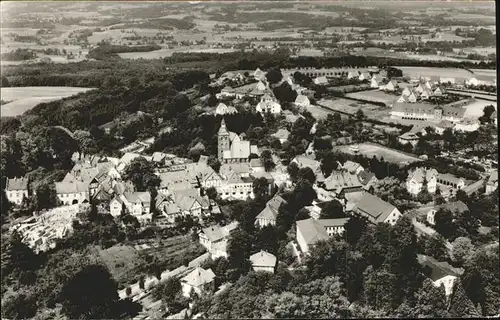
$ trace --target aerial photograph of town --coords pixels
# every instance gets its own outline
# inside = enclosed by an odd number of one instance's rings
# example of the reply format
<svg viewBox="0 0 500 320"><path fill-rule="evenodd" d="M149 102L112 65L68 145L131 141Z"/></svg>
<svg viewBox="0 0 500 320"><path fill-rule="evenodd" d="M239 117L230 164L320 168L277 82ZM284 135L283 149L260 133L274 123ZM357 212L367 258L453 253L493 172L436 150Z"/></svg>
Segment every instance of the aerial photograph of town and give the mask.
<svg viewBox="0 0 500 320"><path fill-rule="evenodd" d="M199 1L1 1L0 203L1 241L1 319L69 320L74 319L160 320L171 319L500 318L496 6L495 1L414 1L410 0L344 1Z"/></svg>

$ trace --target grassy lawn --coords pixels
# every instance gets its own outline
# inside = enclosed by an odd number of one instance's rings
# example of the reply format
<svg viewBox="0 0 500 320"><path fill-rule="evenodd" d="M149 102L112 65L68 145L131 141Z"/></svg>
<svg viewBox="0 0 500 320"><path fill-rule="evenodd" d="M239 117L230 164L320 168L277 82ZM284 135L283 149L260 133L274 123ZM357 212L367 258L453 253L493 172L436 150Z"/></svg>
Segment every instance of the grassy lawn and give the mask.
<svg viewBox="0 0 500 320"><path fill-rule="evenodd" d="M403 152L389 148L383 146L370 143L362 143L358 145L359 149L359 154L371 158L375 155L379 160L382 156L386 161L398 164L405 162L409 163L419 161L419 159L415 156L403 153ZM348 144L344 146L337 146L333 149L344 153L351 154L356 154L350 149Z"/></svg>
<svg viewBox="0 0 500 320"><path fill-rule="evenodd" d="M363 91L358 92L354 92L345 94L345 96L350 98L361 99L369 101L383 103L387 106L389 106L393 104L399 97L395 95L387 94L384 92L377 89L373 90Z"/></svg>
<svg viewBox="0 0 500 320"><path fill-rule="evenodd" d="M390 108L385 108L380 106L367 103L359 102L341 98L335 98L331 99L322 99L317 103L328 108L332 110L353 115L360 109L361 109L366 117L370 119L383 120L389 118L390 114Z"/></svg>

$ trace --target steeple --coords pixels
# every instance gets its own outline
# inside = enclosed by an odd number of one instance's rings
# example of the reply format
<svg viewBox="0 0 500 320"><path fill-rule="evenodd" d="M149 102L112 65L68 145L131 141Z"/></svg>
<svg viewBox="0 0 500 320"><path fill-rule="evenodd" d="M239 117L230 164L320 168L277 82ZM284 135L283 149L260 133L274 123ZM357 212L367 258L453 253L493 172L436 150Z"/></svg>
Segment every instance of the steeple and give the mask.
<svg viewBox="0 0 500 320"><path fill-rule="evenodd" d="M221 122L221 125L218 132L219 135L224 134L228 134L228 133L224 119L224 117Z"/></svg>

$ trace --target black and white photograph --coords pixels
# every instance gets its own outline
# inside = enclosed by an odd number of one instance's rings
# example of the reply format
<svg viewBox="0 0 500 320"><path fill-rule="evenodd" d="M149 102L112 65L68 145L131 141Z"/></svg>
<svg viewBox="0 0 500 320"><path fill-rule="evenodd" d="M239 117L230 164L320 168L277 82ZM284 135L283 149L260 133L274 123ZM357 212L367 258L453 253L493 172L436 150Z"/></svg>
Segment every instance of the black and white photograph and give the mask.
<svg viewBox="0 0 500 320"><path fill-rule="evenodd" d="M257 319L500 318L500 275L498 169L496 1L438 0L209 1L62 1L1 1L0 6L0 116L1 320L68 320Z"/></svg>

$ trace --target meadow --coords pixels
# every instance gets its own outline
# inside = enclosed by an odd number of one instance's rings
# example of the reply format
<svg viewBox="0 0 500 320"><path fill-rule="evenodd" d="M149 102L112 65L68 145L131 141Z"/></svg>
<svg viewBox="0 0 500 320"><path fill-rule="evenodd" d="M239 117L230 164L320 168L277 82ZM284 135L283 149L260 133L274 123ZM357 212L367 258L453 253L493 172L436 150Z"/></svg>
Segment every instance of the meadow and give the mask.
<svg viewBox="0 0 500 320"><path fill-rule="evenodd" d="M412 156L396 150L379 145L370 143L362 143L357 145L359 148L359 153L366 157L371 158L375 156L379 159L384 158L384 160L390 162L398 164L415 162L420 161L416 156ZM343 146L338 146L334 147L334 150L337 150L343 153L352 154L356 153L350 149L350 145L345 145Z"/></svg>
<svg viewBox="0 0 500 320"><path fill-rule="evenodd" d="M377 89L373 90L371 90L356 92L348 93L344 96L348 98L360 99L370 101L372 102L383 103L387 106L392 106L394 102L398 99L398 96L389 94L387 94L384 92Z"/></svg>
<svg viewBox="0 0 500 320"><path fill-rule="evenodd" d="M472 77L472 73L464 69L454 68L449 68L427 67L414 67L398 66L394 66L403 71L403 76L407 76L413 78L417 78L421 76L435 76L463 78L467 78Z"/></svg>
<svg viewBox="0 0 500 320"><path fill-rule="evenodd" d="M1 106L1 117L12 117L20 115L33 108L40 103L53 101L75 95L82 92L92 90L92 88L66 87L9 87L5 88L1 88L1 96L4 101L12 101Z"/></svg>

